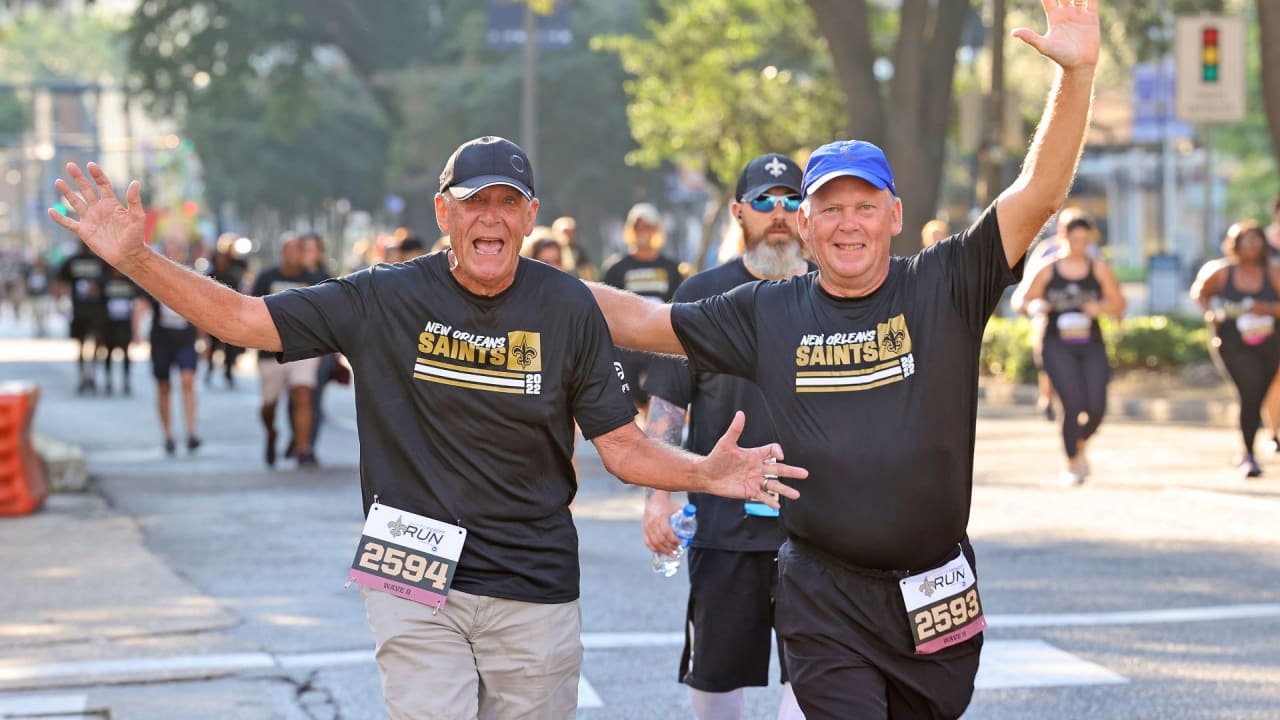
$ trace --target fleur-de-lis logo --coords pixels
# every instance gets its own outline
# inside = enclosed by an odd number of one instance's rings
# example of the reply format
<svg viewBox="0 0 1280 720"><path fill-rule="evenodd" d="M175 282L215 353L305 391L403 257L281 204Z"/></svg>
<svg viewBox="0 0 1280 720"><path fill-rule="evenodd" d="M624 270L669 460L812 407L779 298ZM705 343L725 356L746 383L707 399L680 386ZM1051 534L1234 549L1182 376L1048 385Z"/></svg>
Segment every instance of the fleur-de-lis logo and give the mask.
<svg viewBox="0 0 1280 720"><path fill-rule="evenodd" d="M403 522L401 517L393 521L388 522L388 528L392 537L398 537L404 534L407 527Z"/></svg>
<svg viewBox="0 0 1280 720"><path fill-rule="evenodd" d="M905 335L905 331L901 328L890 327L884 334L881 340L881 348L888 354L895 355L901 352Z"/></svg>
<svg viewBox="0 0 1280 720"><path fill-rule="evenodd" d="M764 166L764 169L771 175L776 178L782 175L785 171L786 167L777 157L773 157L769 163Z"/></svg>
<svg viewBox="0 0 1280 720"><path fill-rule="evenodd" d="M927 597L931 597L935 590L937 584L935 580L926 577L919 587L919 591Z"/></svg>
<svg viewBox="0 0 1280 720"><path fill-rule="evenodd" d="M526 368L531 365L538 354L537 349L529 345L522 340L521 344L512 348L512 354L518 364L521 368Z"/></svg>

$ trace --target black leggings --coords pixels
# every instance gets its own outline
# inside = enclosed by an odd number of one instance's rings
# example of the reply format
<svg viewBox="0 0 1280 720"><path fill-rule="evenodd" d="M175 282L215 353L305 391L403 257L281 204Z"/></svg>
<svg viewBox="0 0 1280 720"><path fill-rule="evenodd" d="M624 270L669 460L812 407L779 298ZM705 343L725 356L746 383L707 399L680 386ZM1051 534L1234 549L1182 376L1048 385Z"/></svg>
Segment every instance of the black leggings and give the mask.
<svg viewBox="0 0 1280 720"><path fill-rule="evenodd" d="M1050 335L1045 338L1042 354L1044 367L1062 403L1062 433L1065 451L1068 458L1077 456L1079 441L1087 440L1098 430L1106 410L1107 398L1106 393L1110 372L1105 346L1098 341L1076 344L1063 342L1060 338ZM1081 413L1087 414L1087 420L1082 426L1078 420Z"/></svg>
<svg viewBox="0 0 1280 720"><path fill-rule="evenodd" d="M1244 446L1247 452L1252 453L1255 435L1261 423L1260 415L1262 404L1269 386L1280 365L1280 343L1273 338L1257 346L1251 346L1229 339L1223 341L1219 338L1214 338L1210 345L1211 354L1216 364L1230 379L1236 387L1239 398L1240 415L1239 422Z"/></svg>

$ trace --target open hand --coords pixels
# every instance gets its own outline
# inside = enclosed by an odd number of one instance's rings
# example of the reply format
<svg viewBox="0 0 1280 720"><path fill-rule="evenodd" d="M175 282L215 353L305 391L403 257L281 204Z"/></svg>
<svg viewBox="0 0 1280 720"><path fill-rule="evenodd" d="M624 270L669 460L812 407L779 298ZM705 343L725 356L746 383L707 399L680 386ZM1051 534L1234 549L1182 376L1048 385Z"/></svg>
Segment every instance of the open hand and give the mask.
<svg viewBox="0 0 1280 720"><path fill-rule="evenodd" d="M1064 69L1097 66L1100 46L1100 28L1097 6L1100 0L1042 0L1048 24L1048 30L1045 35L1040 35L1028 28L1013 29L1012 34L1055 62Z"/></svg>
<svg viewBox="0 0 1280 720"><path fill-rule="evenodd" d="M75 220L52 209L48 210L49 216L58 224L76 234L97 254L110 264L117 267L143 251L149 252L144 239L145 216L140 197L140 184L136 181L131 182L126 191L127 207L120 203L108 178L97 164L91 162L87 166L92 182L75 163L68 163L66 170L77 190L61 178L55 181L55 187L79 220Z"/></svg>
<svg viewBox="0 0 1280 720"><path fill-rule="evenodd" d="M781 482L779 478L803 479L809 475L807 470L777 462L783 458L782 448L776 443L756 448L741 448L737 444L745 425L745 415L740 411L735 414L730 426L707 456L699 461L699 475L703 480L701 491L729 498L758 501L774 508L779 508L778 495L796 500L801 495L795 489Z"/></svg>

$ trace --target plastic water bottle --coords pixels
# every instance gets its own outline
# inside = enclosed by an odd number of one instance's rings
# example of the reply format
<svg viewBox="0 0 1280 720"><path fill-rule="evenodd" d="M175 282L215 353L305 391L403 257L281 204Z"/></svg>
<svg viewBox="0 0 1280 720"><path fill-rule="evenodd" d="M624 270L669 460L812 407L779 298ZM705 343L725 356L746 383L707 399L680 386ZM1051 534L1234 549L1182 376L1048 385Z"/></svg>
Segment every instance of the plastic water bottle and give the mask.
<svg viewBox="0 0 1280 720"><path fill-rule="evenodd" d="M690 502L671 515L669 521L672 529L679 541L679 546L673 555L654 553L652 563L654 572L665 577L670 577L676 574L681 563L682 558L696 532L697 527L696 512L696 506Z"/></svg>

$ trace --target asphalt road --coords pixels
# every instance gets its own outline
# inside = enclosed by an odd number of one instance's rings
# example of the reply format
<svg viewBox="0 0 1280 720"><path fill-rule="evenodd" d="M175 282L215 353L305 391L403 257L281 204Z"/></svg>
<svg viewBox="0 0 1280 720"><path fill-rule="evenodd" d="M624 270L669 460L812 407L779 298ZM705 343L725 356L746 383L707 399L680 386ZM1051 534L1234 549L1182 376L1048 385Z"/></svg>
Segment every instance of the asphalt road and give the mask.
<svg viewBox="0 0 1280 720"><path fill-rule="evenodd" d="M359 592L342 587L361 525L352 398L348 389L330 386L318 471L264 468L252 362L243 362L236 389L201 384L199 432L206 444L195 455L163 456L147 365L135 366L133 397L77 397L66 343L10 340L0 340L0 379L32 379L42 384L36 430L84 447L95 482L91 494L56 496L38 516L0 520L0 564L18 567L16 580L0 591L0 717L84 718L382 718L379 683ZM972 530L990 625L977 694L966 718L1274 718L1280 716L1280 527L1280 459L1267 459L1263 481L1244 481L1229 465L1235 434L1220 428L1116 422L1106 423L1091 452L1095 475L1084 488L1060 488L1057 429L1025 409L985 407L979 420ZM585 660L580 718L692 718L684 689L674 681L687 580L653 576L638 528L641 493L606 475L588 445L580 452L581 490L574 508L580 534ZM748 691L748 718L774 718L779 692L778 686ZM57 553L58 562L41 564L30 559L42 552Z"/></svg>

